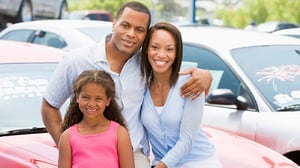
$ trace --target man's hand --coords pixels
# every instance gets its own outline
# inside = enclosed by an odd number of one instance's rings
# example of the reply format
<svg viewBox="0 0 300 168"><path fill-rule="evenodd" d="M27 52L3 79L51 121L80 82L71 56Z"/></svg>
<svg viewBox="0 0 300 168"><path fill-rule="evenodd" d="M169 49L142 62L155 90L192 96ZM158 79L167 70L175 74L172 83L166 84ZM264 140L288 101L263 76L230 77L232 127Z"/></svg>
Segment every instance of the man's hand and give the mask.
<svg viewBox="0 0 300 168"><path fill-rule="evenodd" d="M158 164L153 168L167 168L167 165L163 162L159 162L159 164Z"/></svg>
<svg viewBox="0 0 300 168"><path fill-rule="evenodd" d="M59 109L57 109L52 106L43 98L42 100L42 104L41 111L43 121L46 128L49 133L57 145L58 145L59 140L62 133L61 124L62 126L62 117L60 114Z"/></svg>
<svg viewBox="0 0 300 168"><path fill-rule="evenodd" d="M185 97L189 97L190 95L190 99L193 100L197 98L204 90L206 96L209 92L210 87L213 79L211 73L207 70L196 68L190 68L178 73L180 74L178 75L184 75L191 74L191 79L188 80L181 88L181 96Z"/></svg>

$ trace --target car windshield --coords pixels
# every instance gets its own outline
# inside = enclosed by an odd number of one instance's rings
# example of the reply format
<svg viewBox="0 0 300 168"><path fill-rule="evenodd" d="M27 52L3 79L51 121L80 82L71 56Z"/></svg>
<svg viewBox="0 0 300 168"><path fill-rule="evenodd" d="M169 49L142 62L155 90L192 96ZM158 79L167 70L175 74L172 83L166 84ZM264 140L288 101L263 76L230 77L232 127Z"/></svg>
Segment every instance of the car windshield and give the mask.
<svg viewBox="0 0 300 168"><path fill-rule="evenodd" d="M0 128L0 132L11 130L38 127L44 127L41 117L41 112L40 114L42 96L44 93L50 77L54 70L57 64L55 63L33 63L27 64L0 64Z"/></svg>
<svg viewBox="0 0 300 168"><path fill-rule="evenodd" d="M232 51L233 57L237 63L244 72L256 86L257 88L272 107L274 111L280 111L280 109L284 109L286 107L297 107L300 103L300 45L272 45L270 46L257 46L253 47L236 49Z"/></svg>

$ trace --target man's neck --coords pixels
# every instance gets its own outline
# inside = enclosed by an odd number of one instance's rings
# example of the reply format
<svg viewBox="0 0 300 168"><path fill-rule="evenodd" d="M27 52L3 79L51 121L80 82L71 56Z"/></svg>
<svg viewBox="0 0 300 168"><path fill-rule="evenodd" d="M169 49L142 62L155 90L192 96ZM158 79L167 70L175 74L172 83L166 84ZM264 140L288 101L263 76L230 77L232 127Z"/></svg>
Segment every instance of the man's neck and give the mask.
<svg viewBox="0 0 300 168"><path fill-rule="evenodd" d="M106 57L108 62L110 66L111 71L115 72L119 74L120 74L122 69L126 62L131 56L126 56L125 53L120 52L111 42L107 42L106 45Z"/></svg>

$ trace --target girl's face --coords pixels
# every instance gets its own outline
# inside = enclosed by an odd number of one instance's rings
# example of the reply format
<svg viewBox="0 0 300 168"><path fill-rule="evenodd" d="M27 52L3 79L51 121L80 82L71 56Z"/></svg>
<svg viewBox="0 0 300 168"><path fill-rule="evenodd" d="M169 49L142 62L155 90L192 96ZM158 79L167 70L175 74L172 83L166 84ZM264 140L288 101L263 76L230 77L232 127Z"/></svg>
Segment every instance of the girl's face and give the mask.
<svg viewBox="0 0 300 168"><path fill-rule="evenodd" d="M105 87L104 89L101 85L94 83L89 83L84 86L83 87L81 91L77 97L77 103L79 104L79 108L85 117L93 118L98 117L104 117L103 113L107 105L108 106L109 104L111 99L107 97Z"/></svg>
<svg viewBox="0 0 300 168"><path fill-rule="evenodd" d="M175 40L171 34L167 31L163 30L157 30L152 34L147 51L148 55L148 59L151 65L154 72L159 72L159 73L168 71L172 71L172 65L175 59L176 55L176 45Z"/></svg>

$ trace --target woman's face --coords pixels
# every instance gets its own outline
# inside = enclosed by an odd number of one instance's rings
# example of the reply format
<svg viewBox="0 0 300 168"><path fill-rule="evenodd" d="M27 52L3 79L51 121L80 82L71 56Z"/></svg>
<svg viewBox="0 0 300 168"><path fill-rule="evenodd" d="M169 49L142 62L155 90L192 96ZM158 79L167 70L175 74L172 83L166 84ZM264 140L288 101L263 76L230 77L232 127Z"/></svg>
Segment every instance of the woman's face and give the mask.
<svg viewBox="0 0 300 168"><path fill-rule="evenodd" d="M153 72L160 73L171 71L172 73L172 65L175 59L176 55L176 45L175 40L172 35L168 31L164 30L158 30L154 31L150 39L149 45L147 51L149 63L151 64L153 71Z"/></svg>

